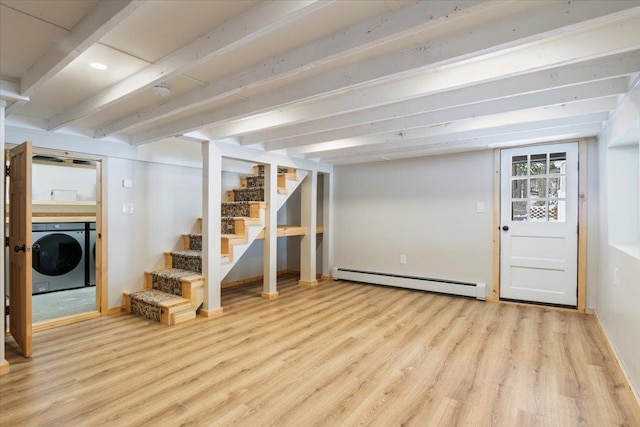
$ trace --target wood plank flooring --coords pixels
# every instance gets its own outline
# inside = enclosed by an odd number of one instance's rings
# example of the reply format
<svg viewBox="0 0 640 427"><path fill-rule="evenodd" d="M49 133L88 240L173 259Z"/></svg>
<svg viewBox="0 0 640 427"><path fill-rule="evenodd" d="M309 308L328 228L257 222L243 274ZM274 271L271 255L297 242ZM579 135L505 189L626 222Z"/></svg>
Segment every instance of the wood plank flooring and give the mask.
<svg viewBox="0 0 640 427"><path fill-rule="evenodd" d="M86 426L97 425L130 426L352 426L357 425L392 426L640 426L640 411L593 317L543 308L493 303L392 288L328 281L310 289L297 286L297 278L290 277L279 280L279 300L260 299L261 285L251 285L223 291L224 316L216 319L200 319L167 328L126 314L100 318L34 334L34 354L31 360L20 357L10 337L6 349L12 372L0 378L0 426Z"/></svg>

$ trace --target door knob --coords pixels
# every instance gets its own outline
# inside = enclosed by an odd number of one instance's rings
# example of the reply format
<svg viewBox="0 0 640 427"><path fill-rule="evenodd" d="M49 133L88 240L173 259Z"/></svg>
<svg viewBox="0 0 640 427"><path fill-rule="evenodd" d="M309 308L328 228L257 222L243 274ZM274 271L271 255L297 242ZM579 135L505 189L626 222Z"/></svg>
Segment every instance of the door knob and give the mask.
<svg viewBox="0 0 640 427"><path fill-rule="evenodd" d="M26 247L25 245L19 246L16 245L14 248L15 253L16 252L20 252L21 251L26 252Z"/></svg>
<svg viewBox="0 0 640 427"><path fill-rule="evenodd" d="M508 231L509 229L510 228L506 225L502 227L503 231Z"/></svg>

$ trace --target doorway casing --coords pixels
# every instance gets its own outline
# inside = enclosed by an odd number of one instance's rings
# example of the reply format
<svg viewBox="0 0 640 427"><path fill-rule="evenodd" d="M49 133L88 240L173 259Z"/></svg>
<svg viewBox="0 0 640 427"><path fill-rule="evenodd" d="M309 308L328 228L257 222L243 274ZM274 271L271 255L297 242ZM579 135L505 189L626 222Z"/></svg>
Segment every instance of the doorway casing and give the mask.
<svg viewBox="0 0 640 427"><path fill-rule="evenodd" d="M578 190L578 251L577 258L578 263L577 280L577 305L576 310L581 313L586 313L587 232L587 139L573 139L571 140L556 141L537 144L531 144L526 146L558 144L572 142L578 142L579 151ZM493 152L494 156L493 228L493 290L486 300L496 302L500 301L500 244L501 236L500 232L501 186L501 149L496 148Z"/></svg>

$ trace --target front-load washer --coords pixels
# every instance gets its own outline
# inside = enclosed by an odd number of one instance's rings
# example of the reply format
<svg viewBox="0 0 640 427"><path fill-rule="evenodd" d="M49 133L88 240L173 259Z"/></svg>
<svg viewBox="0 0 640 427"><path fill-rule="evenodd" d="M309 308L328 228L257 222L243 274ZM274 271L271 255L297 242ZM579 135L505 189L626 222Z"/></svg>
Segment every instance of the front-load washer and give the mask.
<svg viewBox="0 0 640 427"><path fill-rule="evenodd" d="M32 227L32 293L36 294L83 287L85 283L85 240L86 232L84 223L35 223Z"/></svg>
<svg viewBox="0 0 640 427"><path fill-rule="evenodd" d="M96 223L92 221L89 225L89 244L85 252L85 256L88 257L89 261L88 266L89 264L89 276L88 286L96 286Z"/></svg>

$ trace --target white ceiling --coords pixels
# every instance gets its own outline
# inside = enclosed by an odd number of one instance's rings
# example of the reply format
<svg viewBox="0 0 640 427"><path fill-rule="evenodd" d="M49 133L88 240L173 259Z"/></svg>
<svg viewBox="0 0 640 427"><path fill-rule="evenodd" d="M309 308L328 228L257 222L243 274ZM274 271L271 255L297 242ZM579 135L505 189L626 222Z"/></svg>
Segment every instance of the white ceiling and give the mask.
<svg viewBox="0 0 640 427"><path fill-rule="evenodd" d="M213 139L335 164L358 163L599 135L620 101L640 79L640 1L363 1L286 1L0 0L0 97L7 102L7 126L19 126L24 123L54 132L91 134L96 138L138 144L187 138ZM169 84L172 93L165 98L153 94L150 88L159 83ZM101 62L109 67L104 72L89 67L90 62Z"/></svg>

